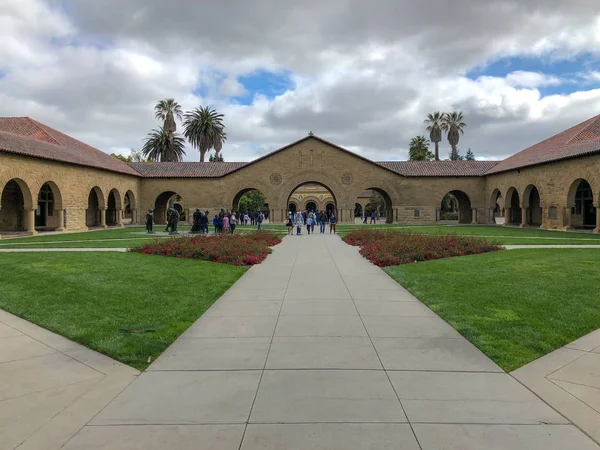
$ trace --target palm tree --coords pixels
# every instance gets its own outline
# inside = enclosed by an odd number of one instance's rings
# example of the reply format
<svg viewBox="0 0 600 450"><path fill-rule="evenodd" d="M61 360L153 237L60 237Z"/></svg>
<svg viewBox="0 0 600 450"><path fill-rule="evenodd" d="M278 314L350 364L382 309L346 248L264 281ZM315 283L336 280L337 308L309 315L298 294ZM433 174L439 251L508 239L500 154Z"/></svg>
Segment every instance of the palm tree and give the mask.
<svg viewBox="0 0 600 450"><path fill-rule="evenodd" d="M442 139L442 121L445 114L437 111L432 114L428 114L424 124L428 125L426 129L430 134L430 141L435 143L435 161L439 160L439 143Z"/></svg>
<svg viewBox="0 0 600 450"><path fill-rule="evenodd" d="M414 161L428 161L433 160L434 156L429 149L430 141L425 138L425 136L417 136L412 138L409 145L409 160Z"/></svg>
<svg viewBox="0 0 600 450"><path fill-rule="evenodd" d="M219 113L213 109L208 107L199 107L190 112L187 112L184 117L184 135L193 146L199 150L200 154L200 161L204 162L206 153L211 149L215 149L215 156L217 157L222 148L223 143L226 139L225 127L223 123L224 115Z"/></svg>
<svg viewBox="0 0 600 450"><path fill-rule="evenodd" d="M449 142L452 147L452 155L458 155L457 149L457 145L459 141L460 134L464 134L464 128L467 124L462 121L464 120L462 111L458 112L455 111L450 113L445 113L442 118L442 130L447 131L447 137Z"/></svg>
<svg viewBox="0 0 600 450"><path fill-rule="evenodd" d="M175 118L176 117L180 120L182 120L182 110L180 105L173 98L170 98L159 101L155 106L155 119L163 121L163 129L169 133L169 143L172 147L174 143L174 134L177 128Z"/></svg>
<svg viewBox="0 0 600 450"><path fill-rule="evenodd" d="M144 156L150 160L161 162L181 162L185 153L184 147L185 145L185 140L179 135L173 135L162 127L159 129L153 129L144 140L144 145L141 150Z"/></svg>

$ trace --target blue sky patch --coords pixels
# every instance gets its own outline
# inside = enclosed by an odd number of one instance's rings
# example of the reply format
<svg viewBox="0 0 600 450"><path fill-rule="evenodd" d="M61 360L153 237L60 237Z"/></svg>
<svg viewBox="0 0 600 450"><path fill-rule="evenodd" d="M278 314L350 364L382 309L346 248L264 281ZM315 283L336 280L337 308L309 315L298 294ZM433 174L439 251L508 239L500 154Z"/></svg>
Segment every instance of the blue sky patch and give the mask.
<svg viewBox="0 0 600 450"><path fill-rule="evenodd" d="M237 97L236 100L239 103L248 105L252 103L255 94L262 94L270 100L284 93L288 90L293 88L294 84L291 78L291 73L287 71L275 72L261 70L239 77L238 81L245 87L248 92L245 96Z"/></svg>

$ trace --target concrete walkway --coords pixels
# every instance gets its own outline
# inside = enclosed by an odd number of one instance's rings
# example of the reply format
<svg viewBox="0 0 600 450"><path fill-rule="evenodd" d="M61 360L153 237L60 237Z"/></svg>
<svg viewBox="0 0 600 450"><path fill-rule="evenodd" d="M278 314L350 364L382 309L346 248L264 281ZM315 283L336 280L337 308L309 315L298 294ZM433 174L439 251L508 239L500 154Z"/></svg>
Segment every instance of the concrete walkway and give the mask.
<svg viewBox="0 0 600 450"><path fill-rule="evenodd" d="M4 311L0 310L0 450L57 450L86 424L139 375L138 371Z"/></svg>
<svg viewBox="0 0 600 450"><path fill-rule="evenodd" d="M588 437L496 365L382 271L359 256L357 250L343 243L336 235L287 236L265 263L251 269L159 358L64 447L68 450L132 449L307 450L399 449L408 450L467 450L494 449L528 450L599 449Z"/></svg>

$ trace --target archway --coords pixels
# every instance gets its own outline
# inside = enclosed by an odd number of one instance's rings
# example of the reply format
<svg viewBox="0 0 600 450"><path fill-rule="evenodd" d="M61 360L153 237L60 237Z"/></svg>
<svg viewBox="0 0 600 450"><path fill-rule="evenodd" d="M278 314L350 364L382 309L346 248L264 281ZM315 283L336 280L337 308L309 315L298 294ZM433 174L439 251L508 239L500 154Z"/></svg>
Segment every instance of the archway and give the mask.
<svg viewBox="0 0 600 450"><path fill-rule="evenodd" d="M132 224L137 222L137 210L134 193L130 190L126 192L124 199L124 223Z"/></svg>
<svg viewBox="0 0 600 450"><path fill-rule="evenodd" d="M331 215L331 213L337 213L337 201L330 188L319 182L307 182L299 185L292 189L287 199L287 203L291 208L291 204L302 205L301 209L304 211L308 211L317 212L324 211Z"/></svg>
<svg viewBox="0 0 600 450"><path fill-rule="evenodd" d="M256 215L261 212L266 215L269 213L269 206L266 198L263 192L257 189L251 188L244 189L237 193L233 199L231 212L235 212L242 215L248 213L252 220L252 215Z"/></svg>
<svg viewBox="0 0 600 450"><path fill-rule="evenodd" d="M335 204L330 202L326 204L325 211L328 217L332 217L330 216L335 213L336 209ZM338 214L335 215L338 216Z"/></svg>
<svg viewBox="0 0 600 450"><path fill-rule="evenodd" d="M571 226L575 228L588 229L595 228L597 224L596 217L596 209L594 206L594 198L591 186L587 180L583 179L577 179L571 186L569 193L568 203L571 208Z"/></svg>
<svg viewBox="0 0 600 450"><path fill-rule="evenodd" d="M23 180L17 179L11 179L3 188L0 199L0 231L16 232L33 231L34 223L30 224L31 229L28 230L27 215L28 209L32 207L32 202L31 193L27 185Z"/></svg>
<svg viewBox="0 0 600 450"><path fill-rule="evenodd" d="M526 224L532 226L542 226L542 212L541 201L539 193L537 187L533 185L529 185L525 190L524 195L524 205L523 205L526 209Z"/></svg>
<svg viewBox="0 0 600 450"><path fill-rule="evenodd" d="M473 215L471 203L469 196L461 190L453 190L446 194L441 201L439 220L457 220L459 224L468 224L472 223Z"/></svg>
<svg viewBox="0 0 600 450"><path fill-rule="evenodd" d="M517 191L513 186L508 191L506 196L505 203L505 209L506 213L505 224L522 224L522 213L520 200L519 195Z"/></svg>
<svg viewBox="0 0 600 450"><path fill-rule="evenodd" d="M355 203L354 216L357 217L362 217L363 213L363 209L361 204L357 203Z"/></svg>
<svg viewBox="0 0 600 450"><path fill-rule="evenodd" d="M502 201L502 197L501 193L499 189L494 189L491 195L490 200L489 209L490 207L490 223L497 223L495 218L503 217L503 208L501 205Z"/></svg>
<svg viewBox="0 0 600 450"><path fill-rule="evenodd" d="M176 203L180 206L176 209L183 209L182 203L182 199L176 192L172 191L165 191L158 196L155 201L154 212L154 223L159 224L167 224L167 212L170 207L175 207ZM180 213L180 221L183 220Z"/></svg>
<svg viewBox="0 0 600 450"><path fill-rule="evenodd" d="M298 207L296 203L294 202L290 202L288 206L288 211L292 213L293 214L295 214L298 209Z"/></svg>
<svg viewBox="0 0 600 450"><path fill-rule="evenodd" d="M122 212L121 199L118 190L112 189L109 193L107 201L106 220L106 225L111 226L117 226L121 223L121 219L120 215Z"/></svg>
<svg viewBox="0 0 600 450"><path fill-rule="evenodd" d="M365 213L371 215L374 211L378 218L385 218L386 223L393 223L393 214L392 201L390 195L383 189L376 187L369 187L356 198L368 199L367 203L363 209L359 202L355 202L355 208L354 213L356 218L358 211L363 217Z"/></svg>
<svg viewBox="0 0 600 450"><path fill-rule="evenodd" d="M104 208L104 197L99 187L95 187L90 190L88 197L88 206L86 212L86 227L98 227L103 225L102 220L102 216L103 212L100 210Z"/></svg>
<svg viewBox="0 0 600 450"><path fill-rule="evenodd" d="M314 201L310 201L306 203L305 211L306 210L310 212L313 212L317 211L317 205Z"/></svg>
<svg viewBox="0 0 600 450"><path fill-rule="evenodd" d="M64 225L64 216L62 213L62 200L60 191L55 183L49 181L43 184L38 194L37 203L37 208L35 212L35 228L39 231L46 231L59 229L63 229Z"/></svg>

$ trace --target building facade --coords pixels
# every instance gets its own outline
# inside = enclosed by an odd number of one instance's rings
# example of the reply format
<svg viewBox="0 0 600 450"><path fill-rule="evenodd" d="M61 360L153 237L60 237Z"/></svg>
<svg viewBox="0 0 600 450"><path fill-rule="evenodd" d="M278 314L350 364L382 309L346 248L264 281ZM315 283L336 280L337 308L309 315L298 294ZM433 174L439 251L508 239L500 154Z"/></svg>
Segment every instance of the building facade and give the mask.
<svg viewBox="0 0 600 450"><path fill-rule="evenodd" d="M410 161L374 162L311 134L293 143L251 162L125 163L30 118L0 118L0 235L18 233L34 234L43 230L77 231L100 227L123 226L123 222L142 223L147 210L154 209L156 223L164 223L169 200L176 194L188 212L199 208L213 213L221 209L236 210L241 196L252 189L259 189L265 197L272 222L282 222L291 205L303 210L313 206L334 211L341 223L353 223L357 206L366 207L367 193L376 192L384 199L386 221L407 224L431 224L439 221L441 201L449 192L457 199L459 223L494 224L498 209L504 212L505 224L553 229L589 229L599 233L600 215L600 116L596 116L502 161Z"/></svg>

